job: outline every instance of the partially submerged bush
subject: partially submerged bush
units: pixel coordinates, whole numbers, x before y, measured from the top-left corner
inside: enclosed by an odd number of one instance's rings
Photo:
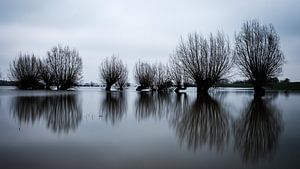
[[[16,81],[17,87],[20,89],[38,89],[43,88],[43,86],[40,82],[40,78],[42,67],[42,63],[40,59],[38,58],[33,54],[32,55],[28,54],[24,54],[20,53],[17,58],[10,63],[9,73],[9,77],[11,81]]]

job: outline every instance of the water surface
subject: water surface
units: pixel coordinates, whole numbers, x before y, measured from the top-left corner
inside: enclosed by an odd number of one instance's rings
[[[212,90],[209,96],[197,95],[193,89],[189,89],[186,93],[177,94],[173,93],[152,93],[135,92],[134,89],[129,89],[124,92],[106,92],[98,88],[81,88],[76,91],[50,91],[20,91],[12,89],[0,88],[0,168],[65,168],[174,168],[292,168],[300,168],[300,163],[298,159],[300,155],[300,116],[299,112],[300,104],[300,93],[285,93],[270,92],[262,99],[254,100],[252,90],[223,88]]]

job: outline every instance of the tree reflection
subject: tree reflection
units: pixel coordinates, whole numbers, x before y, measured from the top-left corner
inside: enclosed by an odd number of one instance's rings
[[[102,113],[106,121],[110,121],[112,125],[115,125],[116,123],[121,121],[127,110],[127,107],[126,94],[122,92],[107,92],[105,97],[102,102]]]
[[[138,97],[136,103],[136,118],[139,120],[145,119],[151,117],[160,119],[163,115],[167,115],[170,111],[171,93],[167,92],[156,92],[158,93],[150,92],[140,92],[139,94],[138,92]]]
[[[60,94],[62,95],[44,96],[18,97],[13,100],[11,107],[11,111],[14,117],[18,119],[22,123],[33,123],[43,118],[47,121],[47,127],[51,129],[53,132],[58,133],[64,132],[67,133],[71,130],[75,130],[80,122],[82,117],[81,105],[78,103],[76,95],[72,94]]]
[[[268,158],[272,158],[278,144],[278,139],[282,131],[283,127],[282,122],[281,115],[279,111],[276,107],[271,104],[270,100],[263,100],[258,98],[253,100],[247,105],[242,114],[240,118],[235,122],[234,127],[236,145],[235,146],[238,151],[246,162],[250,161],[253,162],[257,162],[261,159]]]
[[[206,145],[211,149],[215,149],[218,151],[222,151],[226,142],[228,142],[229,134],[229,121],[228,115],[224,110],[217,100],[214,99],[208,95],[197,95],[196,99],[191,105],[187,106],[184,102],[179,104],[184,106],[179,106],[183,112],[178,116],[177,114],[177,120],[173,120],[173,123],[176,129],[176,132],[180,140],[181,144],[186,142],[188,148],[196,150],[196,149]]]

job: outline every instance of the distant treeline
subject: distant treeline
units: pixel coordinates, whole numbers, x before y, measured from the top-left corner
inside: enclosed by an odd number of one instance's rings
[[[274,81],[271,81],[266,85],[265,86],[266,89],[273,90],[282,90],[286,91],[291,90],[300,90],[300,82],[290,82],[289,79],[287,79],[280,81],[278,79]],[[243,81],[241,81],[227,82],[223,83],[225,82],[215,84],[214,87],[225,87],[242,88],[251,88],[252,86],[252,84],[247,80]]]
[[[234,48],[232,49],[227,36],[220,32],[215,35],[211,34],[206,38],[196,32],[188,35],[186,39],[182,38],[172,54],[170,56],[169,62],[165,64],[160,63],[152,64],[139,60],[135,65],[133,71],[135,79],[138,84],[137,91],[146,89],[156,91],[164,91],[173,86],[176,92],[180,91],[193,84],[197,87],[197,92],[206,93],[210,87],[214,86],[227,78],[231,73],[231,68],[235,67],[247,78],[249,83],[255,89],[255,96],[264,96],[264,86],[268,86],[272,80],[281,73],[284,62],[284,55],[281,50],[279,44],[279,37],[272,25],[262,25],[256,20],[245,21],[240,31],[235,36]],[[50,89],[51,86],[56,86],[58,90],[65,90],[71,87],[79,84],[82,72],[82,61],[77,50],[57,45],[47,52],[47,57],[41,60],[33,54],[32,55],[20,53],[18,57],[10,64],[10,80],[15,81],[17,86],[21,89]],[[105,84],[108,92],[114,84],[121,91],[127,83],[128,75],[128,68],[119,57],[113,55],[101,61],[99,73],[101,78]]]
[[[16,82],[12,81],[2,80],[0,80],[0,86],[16,86]]]

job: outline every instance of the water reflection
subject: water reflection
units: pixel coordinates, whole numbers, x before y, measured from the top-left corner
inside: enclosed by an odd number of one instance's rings
[[[156,119],[160,119],[163,115],[165,115],[169,114],[170,110],[171,96],[172,94],[168,92],[160,92],[156,93],[152,92],[140,92],[137,97],[138,97],[136,101],[136,117],[139,121],[143,119],[145,119],[151,117]]]
[[[282,121],[281,114],[277,108],[272,104],[270,99],[262,100],[264,99],[254,99],[247,105],[242,114],[240,118],[236,121],[234,125],[235,139],[235,146],[238,151],[241,155],[244,161],[248,162],[252,162],[257,163],[260,159],[264,159],[266,158],[271,159],[274,154],[278,144],[278,139],[282,131],[283,127]]]
[[[106,96],[103,100],[101,105],[102,109],[102,114],[107,122],[110,121],[112,125],[114,125],[121,121],[125,114],[127,110],[127,104],[126,93],[120,92],[108,92],[107,91]]]
[[[33,123],[42,119],[45,119],[47,123],[47,127],[51,129],[53,132],[58,133],[64,132],[67,133],[71,130],[75,130],[80,122],[82,118],[82,113],[81,104],[77,100],[76,94],[60,94],[62,95],[44,96],[17,97],[13,99],[12,104],[10,110],[14,117],[21,123],[26,123],[24,124]]]
[[[177,117],[172,119],[173,126],[175,126],[176,132],[180,140],[181,144],[183,143],[187,144],[188,148],[195,150],[204,146],[208,146],[210,149],[214,149],[218,151],[223,151],[224,145],[228,143],[230,129],[229,128],[229,119],[228,115],[224,110],[219,102],[208,95],[197,95],[197,97],[193,103],[189,105],[184,101],[180,98],[178,98],[180,102],[176,106],[175,113]],[[181,97],[185,98],[185,94]]]

